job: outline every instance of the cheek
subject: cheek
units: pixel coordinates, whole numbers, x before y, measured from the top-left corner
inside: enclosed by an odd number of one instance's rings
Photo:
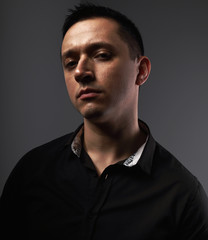
[[[115,63],[113,64],[104,65],[98,66],[100,67],[96,69],[96,79],[99,80],[100,83],[106,87],[112,87],[117,85],[119,81],[123,74],[121,66],[117,63]]]
[[[75,84],[70,78],[65,75],[65,82],[67,89],[68,94],[72,102],[74,102],[75,95],[76,93]]]
[[[101,68],[99,72],[98,78],[100,79],[101,84],[103,84],[109,89],[114,90],[112,89],[117,89],[119,95],[119,91],[124,91],[127,89],[125,88],[130,88],[135,81],[135,69],[130,65],[126,64],[122,62],[117,62],[114,64],[110,65],[106,67]],[[101,77],[99,77],[100,74]]]

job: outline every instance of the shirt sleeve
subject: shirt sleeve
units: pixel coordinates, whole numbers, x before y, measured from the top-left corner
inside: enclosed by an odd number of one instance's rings
[[[179,239],[188,240],[204,240],[208,239],[208,199],[204,190],[201,184],[197,180],[197,186],[194,195],[187,204],[182,215],[182,219],[180,225],[180,234]]]

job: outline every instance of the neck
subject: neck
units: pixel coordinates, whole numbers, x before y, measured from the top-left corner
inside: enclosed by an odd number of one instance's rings
[[[99,124],[95,124],[85,119],[84,122],[84,147],[88,154],[91,158],[96,168],[99,176],[105,168],[110,165],[127,158],[131,155],[136,152],[139,147],[145,142],[146,136],[144,132],[140,129],[137,118],[135,120],[129,119],[125,121],[116,121]]]

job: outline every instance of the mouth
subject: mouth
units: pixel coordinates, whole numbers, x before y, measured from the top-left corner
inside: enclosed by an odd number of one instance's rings
[[[97,97],[101,92],[100,90],[91,88],[88,88],[80,90],[77,96],[77,98],[81,99],[82,100],[93,98]]]

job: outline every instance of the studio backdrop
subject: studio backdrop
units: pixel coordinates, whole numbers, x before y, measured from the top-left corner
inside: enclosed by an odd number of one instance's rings
[[[139,113],[139,118],[147,122],[155,139],[159,142],[173,154],[200,180],[208,194],[208,148],[207,144],[208,126],[208,19],[208,2],[203,0],[182,0],[178,1],[174,0],[120,1],[104,0],[102,1],[92,1],[118,10],[125,14],[136,23],[143,37],[145,49],[145,53],[150,59],[152,63],[152,69],[149,80],[140,88]],[[80,2],[75,0],[44,1],[38,0],[3,0],[0,4],[0,25],[1,29],[0,46],[1,59],[0,66],[0,96],[1,114],[0,135],[1,139],[0,146],[0,194],[11,171],[19,159],[27,152],[33,148],[74,130],[82,121],[81,117],[71,105],[65,85],[60,58],[61,36],[61,29],[67,10]]]

